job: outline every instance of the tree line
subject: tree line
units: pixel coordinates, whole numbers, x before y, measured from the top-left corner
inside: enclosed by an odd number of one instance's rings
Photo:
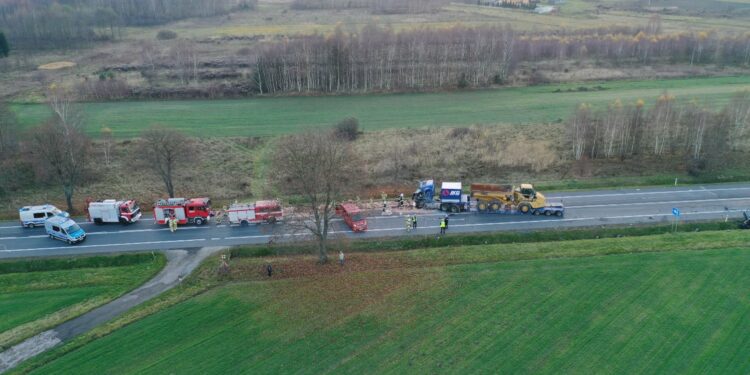
[[[571,153],[575,160],[588,159],[605,159],[618,158],[622,160],[646,155],[658,157],[671,156],[683,156],[690,162],[705,166],[706,162],[715,166],[721,164],[728,152],[747,148],[750,123],[750,91],[737,92],[729,103],[719,111],[714,111],[695,101],[680,102],[666,91],[649,107],[640,99],[633,103],[627,103],[617,100],[605,108],[594,110],[589,104],[583,103],[578,105],[567,124],[568,139],[572,148]]]
[[[315,10],[338,9],[368,9],[370,12],[378,14],[390,14],[427,13],[435,11],[441,7],[450,3],[450,0],[411,0],[407,1],[399,0],[294,0],[290,6],[294,10]]]
[[[449,29],[421,29],[398,32],[369,24],[358,32],[345,32],[338,28],[332,35],[309,35],[262,46],[255,62],[254,81],[260,93],[358,92],[466,87],[480,87],[504,83],[519,63],[571,59],[592,59],[616,64],[675,63],[699,64],[750,65],[750,34],[736,35],[723,35],[705,32],[688,32],[661,34],[658,27],[652,25],[642,28],[617,27],[551,32],[520,32],[508,27],[457,27]]]
[[[0,29],[6,30],[9,38],[16,49],[65,48],[100,40],[119,38],[121,26],[159,24],[184,18],[223,15],[240,8],[253,8],[258,0],[62,0],[58,1],[44,0],[23,1],[19,0],[0,2]]]

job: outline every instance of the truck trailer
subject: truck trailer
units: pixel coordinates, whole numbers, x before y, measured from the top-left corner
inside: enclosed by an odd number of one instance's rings
[[[463,186],[461,182],[443,182],[438,197],[435,193],[435,185],[433,179],[419,182],[419,186],[412,196],[417,208],[437,209],[451,213],[466,212],[492,213],[499,214],[529,214],[550,216],[554,215],[560,217],[564,215],[564,205],[548,203],[544,195],[536,191],[531,184],[522,184],[517,187],[511,185],[489,184],[471,184],[469,194],[463,193]]]

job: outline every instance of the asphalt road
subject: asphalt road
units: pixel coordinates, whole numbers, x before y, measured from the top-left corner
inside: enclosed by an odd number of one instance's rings
[[[744,210],[750,210],[750,183],[738,183],[660,188],[565,192],[547,194],[549,202],[563,202],[566,207],[565,218],[537,216],[464,213],[451,215],[448,234],[487,231],[534,230],[549,228],[565,228],[615,224],[668,223],[673,220],[672,208],[679,208],[681,212],[680,221],[728,219],[736,221]],[[85,254],[233,245],[266,243],[270,240],[299,239],[302,235],[289,232],[283,224],[242,227],[209,224],[202,226],[181,226],[176,233],[170,233],[167,227],[155,225],[151,217],[146,217],[139,222],[128,226],[116,224],[96,226],[90,223],[78,222],[89,234],[85,242],[72,246],[47,238],[43,228],[23,229],[18,222],[0,222],[0,258]],[[358,238],[437,234],[439,219],[444,213],[434,211],[418,211],[419,229],[406,233],[404,219],[396,212],[389,216],[376,215],[368,218],[369,231],[353,235],[341,220],[335,220],[333,233]]]

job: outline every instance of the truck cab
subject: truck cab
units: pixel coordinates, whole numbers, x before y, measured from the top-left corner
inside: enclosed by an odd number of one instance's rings
[[[462,182],[442,182],[439,197],[435,197],[435,188],[433,179],[432,180],[420,181],[418,189],[413,193],[412,198],[415,202],[416,208],[422,208],[439,209],[443,211],[455,213],[468,210],[470,205],[468,195],[462,193]]]
[[[28,228],[33,228],[36,226],[43,226],[46,220],[56,216],[69,217],[68,213],[63,211],[52,205],[46,204],[47,205],[26,206],[19,209],[19,218],[22,226]]]
[[[71,245],[84,241],[86,237],[85,231],[70,218],[61,216],[54,216],[46,220],[44,224],[47,234],[51,239],[55,239],[63,241]]]
[[[367,230],[367,222],[366,218],[357,205],[353,203],[344,203],[336,206],[335,210],[337,215],[341,216],[345,223],[355,232],[363,232]]]
[[[434,181],[432,180],[419,181],[419,186],[416,190],[412,195],[412,199],[415,203],[417,208],[424,208],[428,204],[434,202]]]

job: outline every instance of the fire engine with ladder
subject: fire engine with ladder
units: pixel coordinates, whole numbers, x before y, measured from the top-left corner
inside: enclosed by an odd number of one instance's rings
[[[245,227],[251,223],[258,224],[264,223],[273,224],[283,220],[283,210],[280,204],[277,200],[265,200],[252,203],[234,203],[220,213],[216,221],[217,225],[222,223],[233,224],[238,224]]]

